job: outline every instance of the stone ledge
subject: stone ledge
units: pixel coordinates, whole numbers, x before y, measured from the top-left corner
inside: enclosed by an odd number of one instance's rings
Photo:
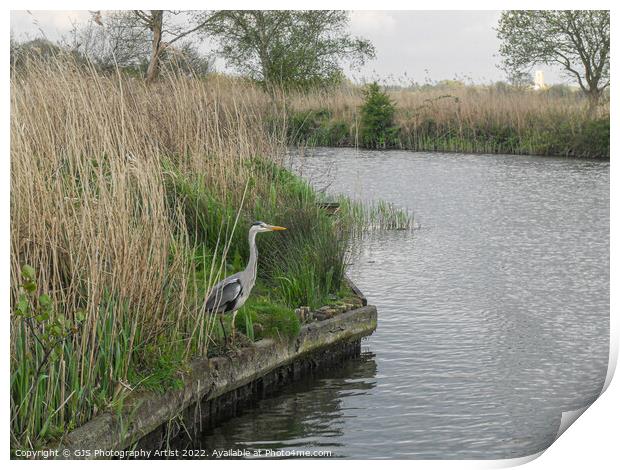
[[[127,399],[122,413],[116,414],[109,412],[99,415],[64,437],[61,443],[53,447],[60,450],[59,457],[78,458],[96,458],[96,451],[120,450],[125,449],[166,425],[193,405],[211,402],[228,393],[246,386],[277,369],[298,361],[306,361],[314,355],[323,356],[331,349],[337,350],[344,344],[358,341],[363,337],[371,335],[377,326],[377,309],[369,305],[343,313],[332,318],[304,325],[296,339],[291,343],[278,342],[272,339],[261,340],[248,347],[242,349],[233,357],[201,358],[193,361],[188,375],[184,378],[185,386],[179,390],[172,390],[163,394],[148,392],[137,394]]]

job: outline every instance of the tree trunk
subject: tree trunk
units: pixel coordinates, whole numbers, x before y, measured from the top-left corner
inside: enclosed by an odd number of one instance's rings
[[[587,95],[588,99],[588,114],[590,118],[596,117],[596,114],[601,95],[601,91],[597,89],[590,89]]]
[[[163,10],[153,10],[151,14],[151,23],[150,28],[153,34],[151,55],[146,76],[146,82],[149,83],[153,82],[157,78],[159,71],[159,61],[161,49],[162,28],[163,18]]]

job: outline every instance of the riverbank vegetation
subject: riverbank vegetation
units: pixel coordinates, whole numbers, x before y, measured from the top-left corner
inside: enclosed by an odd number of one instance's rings
[[[348,85],[329,92],[318,91],[293,95],[289,102],[288,136],[291,141],[298,144],[326,146],[357,146],[373,148],[397,148],[421,151],[442,151],[472,153],[498,153],[609,158],[609,96],[603,95],[595,113],[591,113],[589,99],[578,91],[566,86],[556,86],[543,90],[534,90],[527,87],[513,86],[502,82],[491,85],[467,85],[458,81],[447,81],[435,84],[378,90],[376,84],[365,87]],[[372,107],[378,93],[384,94],[382,107]],[[390,107],[393,113],[382,124],[376,122]],[[368,121],[372,122],[377,134],[368,134]]]
[[[285,106],[262,88],[243,80],[215,75],[205,79],[188,76],[175,69],[164,72],[157,82],[150,84],[122,71],[100,72],[92,66],[61,54],[44,58],[34,55],[12,70],[11,85],[11,441],[12,447],[37,447],[64,434],[104,410],[114,410],[133,389],[161,390],[178,385],[190,358],[215,352],[223,335],[215,318],[202,314],[201,306],[210,287],[224,276],[244,268],[248,255],[247,228],[256,218],[288,227],[286,233],[259,236],[259,276],[253,297],[239,317],[240,329],[251,339],[267,337],[292,338],[300,328],[294,309],[301,306],[318,308],[345,294],[342,283],[352,235],[367,225],[410,229],[411,217],[389,205],[363,211],[352,200],[332,217],[320,205],[323,199],[305,182],[282,166],[287,149],[286,126],[273,125],[283,117]]]

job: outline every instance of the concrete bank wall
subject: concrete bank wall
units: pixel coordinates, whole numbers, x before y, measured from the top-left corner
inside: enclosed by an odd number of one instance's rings
[[[159,448],[165,440],[173,438],[180,427],[178,423],[182,420],[184,428],[190,428],[233,414],[244,401],[270,391],[312,369],[328,366],[359,354],[360,340],[375,331],[377,323],[377,312],[375,306],[367,305],[360,308],[339,314],[332,318],[304,325],[295,341],[288,343],[279,342],[271,339],[261,340],[231,356],[196,360],[192,363],[183,388],[162,394],[147,392],[129,398],[124,405],[124,412],[102,414],[67,435],[58,447],[60,457],[71,458],[105,458],[101,451],[125,449],[135,444],[140,448]]]

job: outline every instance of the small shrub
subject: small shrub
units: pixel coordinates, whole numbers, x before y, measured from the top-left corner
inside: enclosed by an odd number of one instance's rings
[[[397,142],[398,129],[394,124],[395,106],[387,94],[381,91],[379,86],[376,82],[369,85],[364,93],[365,101],[361,108],[361,141],[363,146],[369,148],[385,148],[394,147]]]

